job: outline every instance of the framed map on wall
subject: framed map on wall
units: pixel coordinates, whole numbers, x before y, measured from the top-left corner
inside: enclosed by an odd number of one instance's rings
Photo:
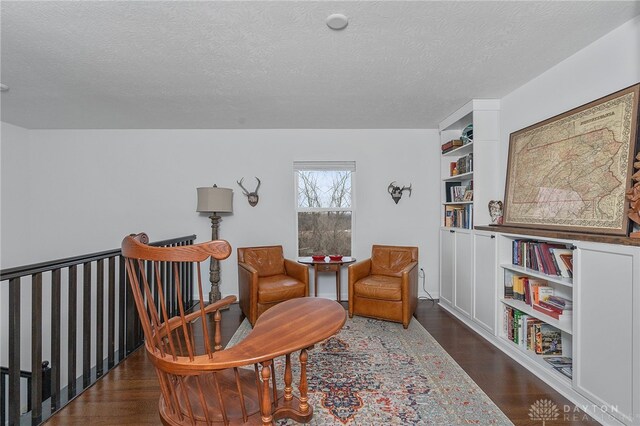
[[[510,139],[504,209],[504,225],[617,235],[627,235],[629,224],[625,194],[630,187],[634,152],[638,144],[638,99],[640,95],[640,83],[628,88],[510,134]]]

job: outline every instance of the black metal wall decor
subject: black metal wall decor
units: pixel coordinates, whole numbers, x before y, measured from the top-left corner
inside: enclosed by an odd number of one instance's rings
[[[396,181],[394,181],[390,183],[388,187],[388,191],[390,194],[395,203],[397,204],[400,199],[401,199],[402,195],[405,190],[409,192],[409,198],[411,195],[412,190],[411,187],[411,183],[408,188],[407,186],[400,187],[395,185]]]

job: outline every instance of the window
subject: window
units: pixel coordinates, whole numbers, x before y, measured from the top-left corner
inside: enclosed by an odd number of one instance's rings
[[[352,239],[353,207],[352,199],[353,187],[353,177],[355,170],[355,162],[294,162],[295,173],[298,244],[298,256],[310,256],[314,254],[336,254],[351,256]]]

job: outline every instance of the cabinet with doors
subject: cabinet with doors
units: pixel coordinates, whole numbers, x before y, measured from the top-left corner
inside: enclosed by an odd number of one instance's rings
[[[640,247],[585,242],[577,243],[576,260],[579,269],[575,276],[574,297],[575,304],[574,323],[574,348],[576,354],[574,364],[574,388],[596,406],[604,408],[603,418],[612,417],[626,425],[640,425]]]
[[[456,309],[466,316],[471,316],[472,306],[473,266],[473,249],[472,242],[473,234],[471,230],[463,229],[448,229],[442,228],[440,232],[441,252],[440,285],[440,303],[444,303],[451,307]]]
[[[495,331],[496,327],[497,291],[497,268],[496,264],[497,254],[497,241],[495,233],[483,231],[474,231],[473,240],[473,277],[472,298],[473,302],[472,319],[492,335]]]
[[[640,311],[640,241],[627,238],[562,233],[541,230],[482,226],[474,230],[474,254],[473,306],[471,318],[457,309],[448,309],[473,329],[565,396],[599,422],[608,425],[640,425]],[[494,309],[495,330],[491,331],[490,309]],[[491,287],[493,273],[498,286]],[[539,299],[533,298],[536,287]],[[490,264],[493,256],[494,269]]]

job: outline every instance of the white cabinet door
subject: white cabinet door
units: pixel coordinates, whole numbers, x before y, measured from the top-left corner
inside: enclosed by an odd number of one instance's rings
[[[455,279],[455,233],[453,230],[441,229],[440,234],[440,289],[439,293],[440,303],[444,303],[450,306],[453,306],[454,287]]]
[[[574,256],[575,281],[574,286],[574,355],[574,387],[599,407],[606,407],[612,415],[627,424],[640,425],[640,315],[640,248],[591,243],[578,243]]]
[[[497,294],[496,290],[497,262],[497,246],[496,237],[494,233],[475,231],[474,238],[474,276],[475,281],[473,293],[473,319],[479,324],[493,334],[495,334],[496,324],[496,312]]]
[[[464,314],[471,318],[472,307],[473,285],[473,234],[471,230],[455,230],[455,269],[454,306]]]

